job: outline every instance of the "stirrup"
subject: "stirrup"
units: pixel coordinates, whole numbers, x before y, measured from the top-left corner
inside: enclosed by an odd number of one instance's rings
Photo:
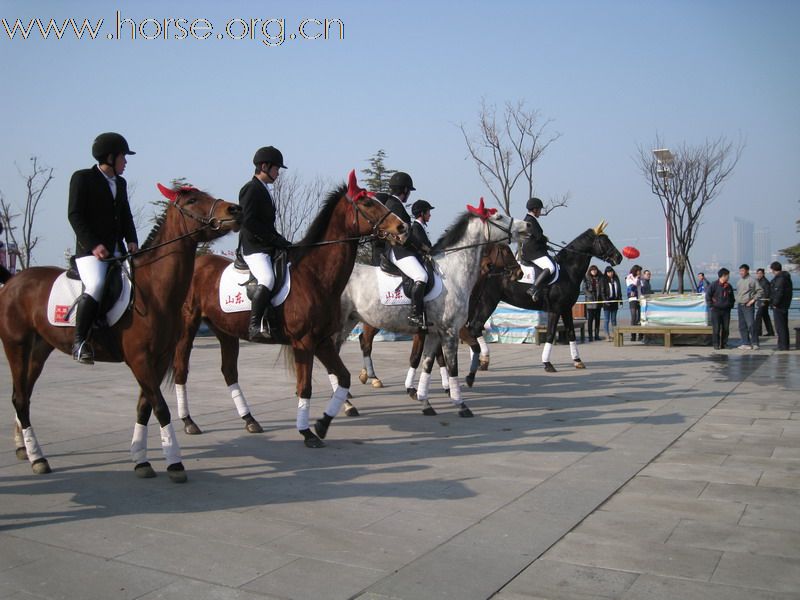
[[[271,341],[272,337],[270,330],[268,328],[264,330],[251,327],[248,332],[248,340],[252,342],[263,343]]]
[[[526,292],[531,298],[534,302],[538,300],[540,295],[540,289],[534,288],[532,285]]]
[[[74,343],[72,350],[73,359],[77,361],[80,364],[94,365],[94,355],[91,347],[86,340]]]

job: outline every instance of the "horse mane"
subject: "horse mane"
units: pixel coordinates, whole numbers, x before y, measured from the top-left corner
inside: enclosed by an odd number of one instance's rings
[[[450,225],[436,242],[432,250],[434,252],[440,252],[461,240],[464,236],[467,228],[472,218],[477,218],[472,213],[464,212]]]
[[[347,185],[342,184],[327,195],[319,212],[309,226],[304,236],[298,245],[303,246],[317,243],[322,240],[333,213],[339,200],[347,191]],[[302,258],[308,251],[310,247],[301,247],[296,250],[295,260]]]
[[[569,254],[570,254],[570,250],[573,250],[575,245],[577,245],[581,242],[588,238],[593,241],[594,237],[597,235],[593,228],[589,228],[581,234],[568,244],[556,254],[556,259],[562,258]]]
[[[152,244],[164,223],[166,219],[166,215],[169,205],[167,205],[164,210],[155,220],[154,226],[148,235],[145,241],[141,246],[141,249],[145,249]]]

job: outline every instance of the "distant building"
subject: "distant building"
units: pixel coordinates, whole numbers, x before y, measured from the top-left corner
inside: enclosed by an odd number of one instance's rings
[[[754,236],[754,268],[767,268],[772,261],[772,255],[770,230],[767,228],[763,228],[755,231]]]
[[[754,253],[754,226],[752,222],[738,218],[734,218],[733,252],[735,268],[742,264],[748,264],[752,268],[757,268],[753,266]]]

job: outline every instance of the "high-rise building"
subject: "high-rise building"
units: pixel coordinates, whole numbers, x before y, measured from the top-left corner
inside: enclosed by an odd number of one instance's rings
[[[754,235],[754,260],[756,264],[753,268],[757,268],[761,267],[767,269],[772,260],[772,253],[770,239],[770,230],[767,228],[756,229]]]
[[[753,269],[754,249],[754,226],[752,222],[741,219],[737,217],[734,221],[733,250],[735,268],[742,264],[748,264]]]

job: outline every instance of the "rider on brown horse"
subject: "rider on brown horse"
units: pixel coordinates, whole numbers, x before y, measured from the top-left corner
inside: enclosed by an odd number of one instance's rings
[[[265,342],[272,337],[270,326],[272,309],[271,300],[274,293],[275,281],[273,262],[277,249],[287,248],[292,244],[276,231],[276,207],[268,186],[277,180],[280,168],[285,168],[281,151],[271,146],[259,148],[254,156],[255,176],[241,188],[239,195],[239,203],[243,211],[239,245],[244,259],[258,284],[253,294],[248,337],[250,341]],[[267,328],[263,326],[265,312],[267,316]]]
[[[535,278],[528,292],[534,302],[538,300],[542,289],[547,281],[555,272],[555,266],[547,251],[548,238],[544,234],[542,228],[538,221],[544,205],[540,199],[533,197],[526,204],[527,213],[524,220],[532,224],[529,237],[525,242],[522,248],[522,260],[534,265]]]
[[[425,289],[428,278],[426,270],[422,265],[419,249],[414,245],[411,234],[404,245],[387,245],[385,257],[400,270],[406,276],[413,280],[413,285],[411,289],[411,313],[408,319],[412,325],[422,329],[426,327],[424,315],[424,301]],[[410,196],[411,191],[415,190],[412,179],[406,172],[396,172],[391,177],[389,183],[391,195],[383,201],[386,207],[403,220],[411,228],[411,220],[404,206]]]
[[[128,252],[136,252],[138,248],[138,239],[128,200],[126,180],[121,177],[127,163],[126,155],[133,155],[125,138],[117,133],[108,132],[98,135],[92,146],[92,154],[99,164],[91,168],[76,171],[70,180],[68,214],[69,221],[76,234],[76,266],[85,290],[77,302],[75,335],[72,352],[73,358],[82,364],[94,364],[94,353],[88,342],[102,296],[109,263],[103,260],[124,253],[126,240]]]

